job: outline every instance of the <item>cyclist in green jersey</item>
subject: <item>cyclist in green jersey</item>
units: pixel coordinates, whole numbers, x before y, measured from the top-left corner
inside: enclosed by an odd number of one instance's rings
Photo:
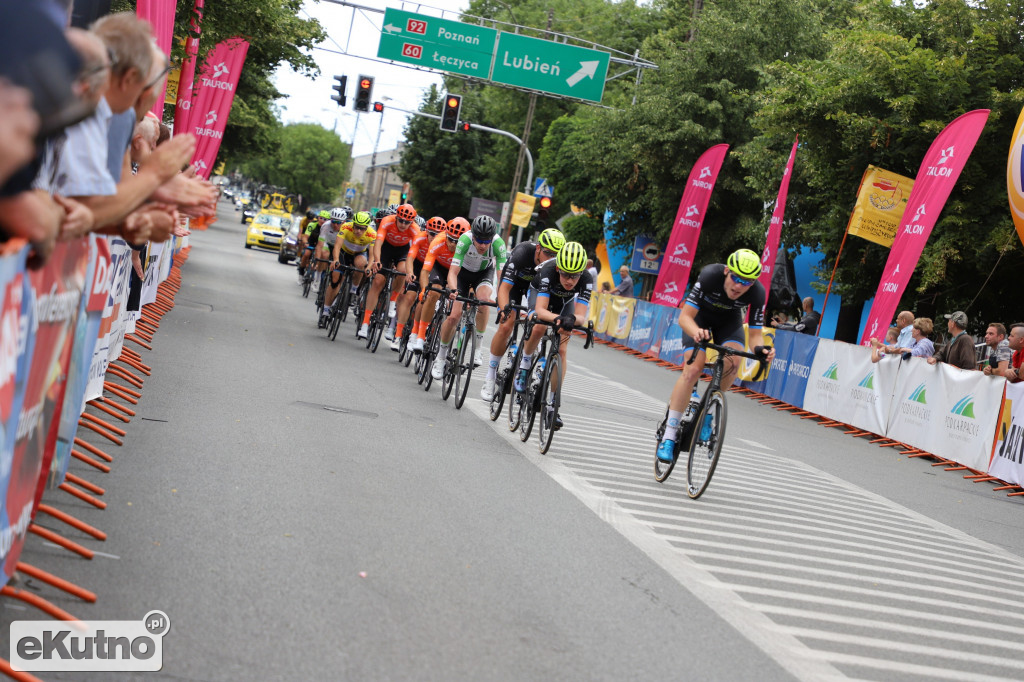
[[[457,295],[465,297],[473,289],[478,300],[492,302],[494,273],[503,268],[507,259],[505,243],[497,233],[497,222],[489,216],[479,216],[472,221],[470,231],[462,235],[458,240],[449,270],[447,284],[449,289],[457,290]],[[445,359],[462,312],[462,302],[454,301],[452,310],[441,329],[441,347],[431,371],[434,379],[442,379]],[[475,365],[482,365],[482,338],[488,315],[487,307],[480,307],[477,312],[476,333],[477,346],[474,358]]]

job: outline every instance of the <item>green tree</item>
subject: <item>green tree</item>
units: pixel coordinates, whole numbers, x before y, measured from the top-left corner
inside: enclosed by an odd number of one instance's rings
[[[976,296],[972,316],[983,323],[1013,314],[1004,306],[1016,286],[1011,278],[1024,264],[1006,205],[1005,184],[1006,145],[1024,100],[1021,88],[1022,47],[1019,28],[1024,12],[1019,4],[990,9],[953,0],[940,0],[921,7],[870,0],[859,4],[848,28],[828,35],[829,52],[818,59],[773,63],[765,68],[768,80],[752,123],[760,134],[741,151],[751,187],[762,197],[777,183],[778,172],[794,131],[802,138],[787,209],[788,224],[783,237],[790,243],[820,245],[830,269],[840,246],[862,172],[869,163],[914,178],[925,151],[945,125],[964,112],[980,108],[991,109],[988,124],[936,224],[901,306],[930,316],[967,307]],[[874,295],[889,250],[861,239],[849,238],[840,262],[834,290],[850,302],[861,302]],[[978,297],[979,287],[987,281],[985,293]]]
[[[427,217],[437,215],[450,219],[457,216],[467,216],[472,197],[477,195],[480,187],[480,176],[478,161],[485,156],[489,140],[486,134],[474,131],[469,133],[442,131],[436,119],[412,115],[405,129],[406,144],[399,166],[399,176],[410,183],[417,211]],[[440,116],[443,95],[435,86],[431,86],[420,106],[420,111]],[[475,104],[464,99],[462,117],[470,120]]]
[[[241,166],[246,175],[273,185],[285,187],[291,192],[301,194],[308,203],[325,203],[334,202],[338,199],[342,184],[348,175],[350,160],[350,147],[334,133],[316,124],[303,123],[288,125],[278,129],[271,137],[273,153],[252,157]]]

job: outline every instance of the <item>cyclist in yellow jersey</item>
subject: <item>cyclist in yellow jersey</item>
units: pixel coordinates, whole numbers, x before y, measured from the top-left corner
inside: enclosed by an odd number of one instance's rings
[[[354,294],[362,281],[367,263],[366,253],[376,238],[376,232],[371,225],[371,218],[369,212],[361,211],[354,216],[352,221],[344,224],[340,228],[333,248],[332,257],[333,268],[330,282],[325,297],[325,312],[333,303],[343,276],[339,268],[343,265],[359,268],[353,274],[350,291]]]

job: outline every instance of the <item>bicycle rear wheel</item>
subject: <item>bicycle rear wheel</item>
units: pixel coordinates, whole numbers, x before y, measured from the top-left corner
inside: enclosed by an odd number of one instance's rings
[[[448,349],[445,359],[444,371],[442,381],[442,399],[446,401],[450,395],[455,384],[456,366],[458,359],[458,352],[464,341],[461,337],[461,331],[457,333]]]
[[[509,375],[507,379],[510,388],[508,418],[508,424],[510,432],[515,432],[519,427],[522,419],[525,402],[525,392],[516,391],[515,386],[515,377],[519,370],[524,351],[523,349],[525,342],[520,344],[509,368]]]
[[[689,450],[687,469],[688,496],[692,499],[698,499],[707,488],[715,471],[723,443],[727,420],[727,409],[725,397],[721,390],[716,390],[703,401],[702,408],[693,422],[693,433]]]
[[[467,395],[474,362],[476,343],[475,329],[473,325],[467,325],[459,355],[456,370],[456,409],[461,409]]]
[[[560,405],[560,389],[555,389],[552,385],[552,377],[558,377],[557,381],[561,381],[561,357],[557,354],[553,354],[545,368],[540,390],[540,419],[538,428],[539,442],[539,450],[541,454],[546,454],[550,446],[555,428],[555,423]]]
[[[303,277],[303,297],[308,298],[311,288],[313,276],[308,269],[311,266],[307,266],[307,271]]]

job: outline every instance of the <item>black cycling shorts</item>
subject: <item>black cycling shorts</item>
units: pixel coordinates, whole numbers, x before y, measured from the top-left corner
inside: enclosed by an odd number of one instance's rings
[[[745,336],[743,326],[743,317],[740,310],[733,310],[723,314],[707,315],[699,309],[694,320],[701,329],[710,329],[713,342],[719,345],[724,345],[729,342],[737,342],[742,349],[745,344]],[[682,336],[682,346],[684,351],[696,348],[697,342],[683,331]]]
[[[464,297],[468,296],[470,289],[474,288],[483,283],[485,283],[493,287],[494,272],[495,272],[493,263],[488,267],[481,271],[475,272],[467,271],[465,268],[460,270],[457,278],[458,294]]]
[[[380,255],[380,260],[383,267],[387,268],[398,269],[398,265],[406,260],[409,250],[409,244],[398,246],[391,245],[385,241],[381,246]]]
[[[449,272],[449,268],[436,262],[430,272],[429,279],[429,283],[442,287],[446,287]]]
[[[341,249],[339,252],[339,262],[344,266],[356,266],[355,260],[361,256],[366,256],[365,252],[361,252],[357,254],[351,254]]]

